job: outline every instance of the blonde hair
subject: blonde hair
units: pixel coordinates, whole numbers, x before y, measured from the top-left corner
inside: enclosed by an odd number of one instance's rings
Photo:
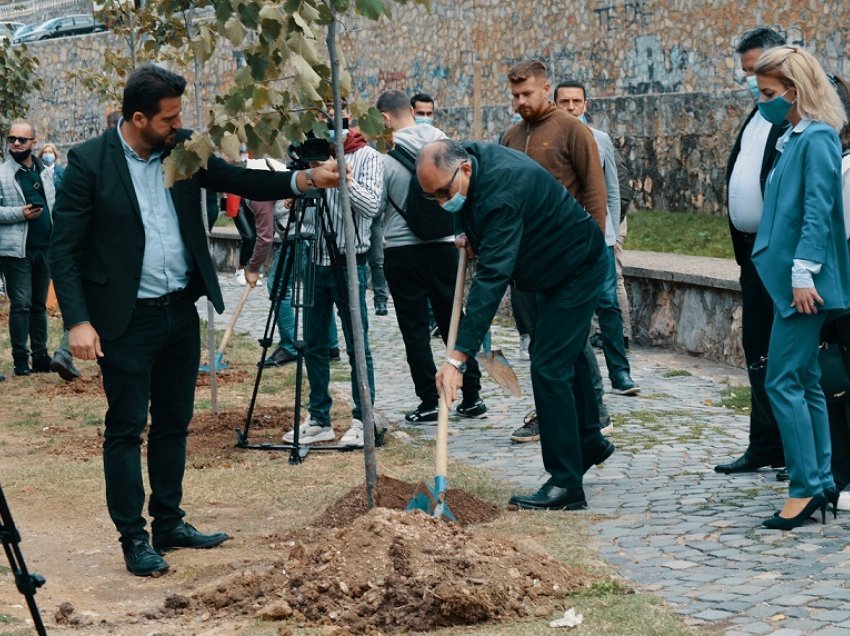
[[[58,159],[58,153],[56,148],[53,144],[48,142],[48,143],[44,144],[40,150],[38,154],[39,158],[40,158],[49,150],[53,151],[54,157]]]
[[[761,54],[755,68],[756,75],[773,76],[788,88],[795,88],[797,95],[796,103],[799,114],[806,118],[821,121],[840,131],[847,122],[847,116],[836,91],[817,59],[805,50],[794,46],[781,46],[766,50]]]

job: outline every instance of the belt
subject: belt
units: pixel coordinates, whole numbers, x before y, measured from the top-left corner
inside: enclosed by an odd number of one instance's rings
[[[135,308],[160,308],[172,306],[189,297],[184,288],[155,298],[136,298]]]

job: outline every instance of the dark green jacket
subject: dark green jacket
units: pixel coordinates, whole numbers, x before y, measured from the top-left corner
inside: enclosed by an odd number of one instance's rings
[[[145,234],[138,202],[117,130],[111,130],[72,149],[69,153],[61,191],[57,199],[53,215],[54,227],[50,249],[50,267],[65,326],[69,328],[83,322],[90,322],[103,339],[116,339],[124,333],[133,315],[140,282],[145,243]],[[235,193],[256,200],[273,200],[291,197],[291,172],[273,173],[236,167],[217,157],[210,157],[207,168],[200,170],[190,179],[179,181],[170,189],[183,240],[190,255],[193,273],[188,287],[194,298],[206,295],[220,313],[224,305],[214,265],[207,246],[205,220],[201,214],[201,189]],[[176,141],[187,139],[192,131],[180,130]]]
[[[542,292],[566,288],[577,305],[590,293],[580,275],[589,263],[595,263],[605,247],[604,238],[598,226],[571,194],[542,166],[522,153],[491,143],[471,142],[463,144],[472,157],[473,172],[465,206],[459,214],[461,226],[478,257],[476,272],[468,297],[466,314],[457,338],[456,350],[472,355],[478,351],[510,281],[514,280],[519,290]]]

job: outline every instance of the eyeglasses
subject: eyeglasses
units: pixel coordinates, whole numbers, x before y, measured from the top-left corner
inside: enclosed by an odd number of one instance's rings
[[[16,136],[11,136],[11,135],[7,137],[7,142],[12,145],[16,143],[23,145],[29,141],[33,141],[35,138],[22,137]]]
[[[429,200],[446,199],[450,198],[450,189],[462,165],[462,163],[458,165],[458,166],[449,182],[444,186],[431,193],[422,192],[423,197]]]

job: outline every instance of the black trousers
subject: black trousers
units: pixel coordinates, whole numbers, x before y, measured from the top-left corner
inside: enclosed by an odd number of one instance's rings
[[[741,266],[740,277],[740,284],[742,292],[742,341],[751,387],[751,407],[749,445],[746,452],[747,456],[767,462],[783,462],[784,454],[782,442],[778,426],[769,403],[765,387],[765,367],[763,360],[768,354],[769,343],[774,317],[774,304],[763,284],[749,256]]]
[[[47,322],[46,303],[50,281],[50,275],[47,255],[48,249],[44,248],[27,248],[24,258],[0,257],[0,262],[6,282],[6,292],[10,300],[9,329],[14,365],[21,368],[28,367],[30,349],[26,346],[30,343],[33,359],[48,357],[47,348],[48,327]]]
[[[600,250],[599,256],[572,279],[571,284],[581,283],[587,294],[581,304],[575,304],[574,295],[561,288],[537,295],[537,315],[532,334],[531,378],[539,426],[543,463],[554,485],[566,488],[581,487],[584,474],[582,456],[597,455],[606,441],[600,432],[598,412],[586,357],[584,353],[589,328],[598,300],[599,290],[607,270],[606,255]]]
[[[99,360],[108,406],[106,415],[103,454],[107,508],[122,540],[147,535],[143,513],[145,498],[141,465],[142,436],[150,409],[150,429],[148,435],[148,474],[151,492],[148,509],[154,533],[170,530],[179,524],[184,514],[181,505],[188,427],[191,420],[200,353],[199,322],[195,305],[187,298],[172,306],[155,308],[137,308],[128,328],[118,339],[101,341],[104,357]]]
[[[425,407],[436,407],[439,401],[435,383],[436,368],[430,342],[428,319],[428,303],[429,299],[442,337],[446,342],[449,330],[458,262],[458,251],[454,243],[431,243],[389,248],[385,250],[384,270],[394,305],[416,394]],[[481,374],[477,362],[470,356],[463,382],[463,401],[468,404],[478,399],[481,385]]]

